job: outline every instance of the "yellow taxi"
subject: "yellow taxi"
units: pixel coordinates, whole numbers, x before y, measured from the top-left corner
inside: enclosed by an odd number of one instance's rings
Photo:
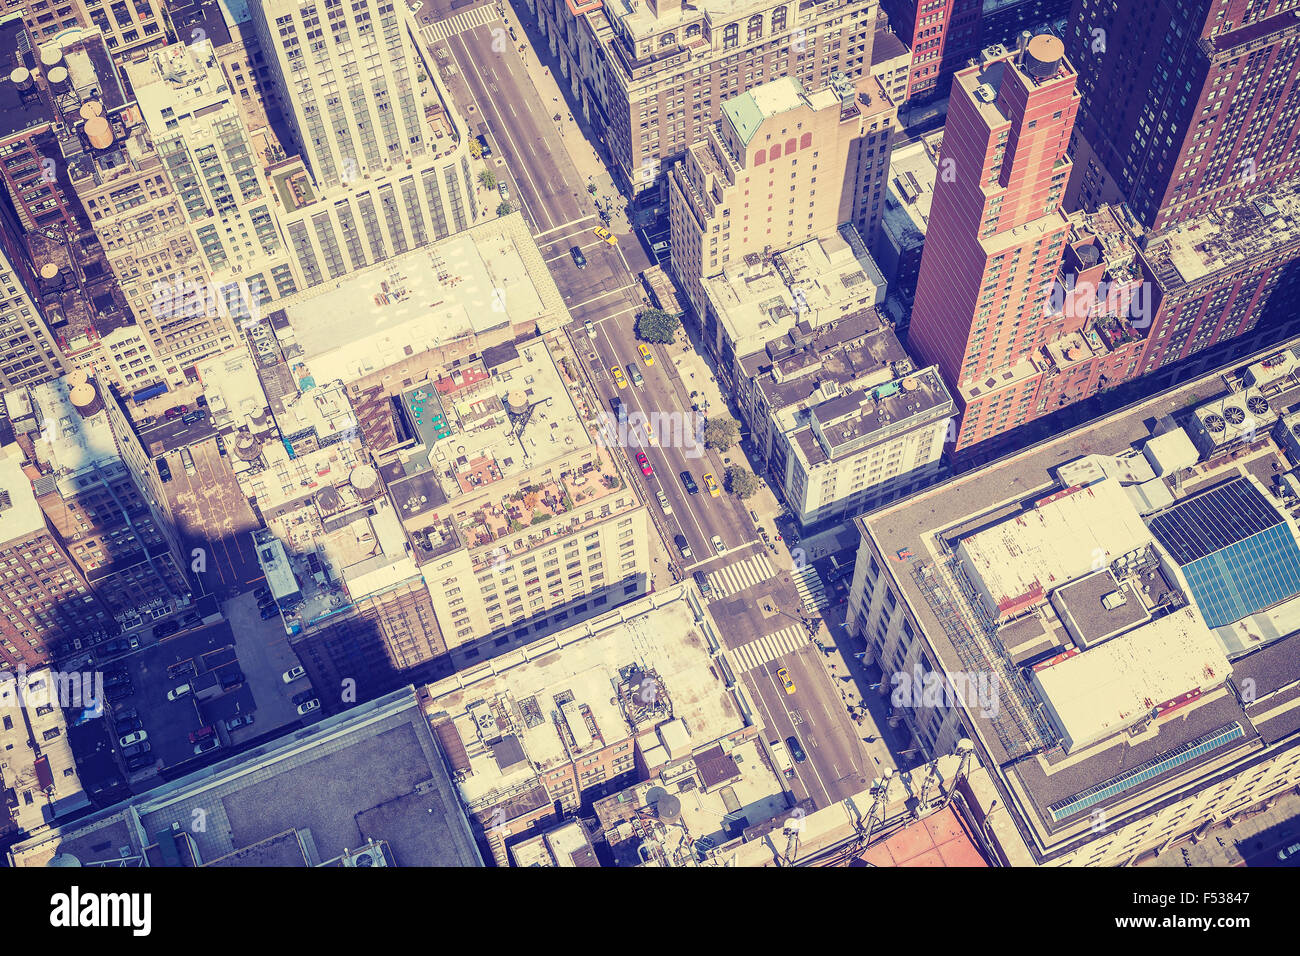
[[[653,430],[649,421],[644,423],[645,433],[650,444],[657,444],[654,435]]]
[[[654,357],[648,345],[643,343],[638,345],[638,349],[644,363],[647,367],[654,366]]]
[[[617,385],[620,389],[629,387],[627,381],[621,368],[617,366],[611,367],[611,373]]]
[[[789,674],[788,669],[783,668],[778,671],[777,675],[782,683],[786,693],[791,695],[796,692],[796,686]]]
[[[596,236],[612,246],[617,244],[617,238],[607,229],[603,227],[596,227],[593,231]]]
[[[706,472],[703,477],[711,496],[716,497],[720,496],[721,492],[720,486],[712,474]]]

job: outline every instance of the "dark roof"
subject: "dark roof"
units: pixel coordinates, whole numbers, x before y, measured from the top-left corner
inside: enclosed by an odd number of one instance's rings
[[[872,62],[876,63],[881,61],[895,58],[908,52],[908,47],[891,31],[877,28],[874,35],[872,49]]]
[[[33,79],[30,92],[24,94],[8,79],[11,72],[18,68],[30,69],[37,64],[32,49],[31,40],[21,13],[17,13],[0,22],[0,136],[7,137],[53,119],[55,111]]]
[[[517,737],[509,735],[491,745],[492,754],[500,770],[505,771],[526,760],[522,746]]]
[[[231,42],[231,36],[223,18],[218,0],[166,0],[166,7],[181,42],[190,43],[194,38],[193,31],[199,29],[204,32],[196,39],[208,39],[216,49]]]
[[[1149,523],[1150,530],[1180,565],[1186,565],[1283,522],[1281,516],[1248,479],[1240,477],[1176,504],[1152,518]]]
[[[706,789],[739,776],[740,772],[735,760],[731,755],[724,752],[720,746],[716,746],[695,756],[695,763],[703,785]]]
[[[444,720],[432,726],[447,762],[453,773],[467,772],[472,768],[462,740],[452,720]]]

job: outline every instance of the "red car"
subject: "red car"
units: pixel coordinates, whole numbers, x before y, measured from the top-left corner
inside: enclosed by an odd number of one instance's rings
[[[214,731],[212,724],[193,731],[189,735],[190,743],[195,744],[213,735]]]
[[[182,415],[188,411],[188,405],[181,405],[176,407],[168,409],[165,413],[165,417],[169,419],[173,419]]]
[[[637,461],[642,471],[643,475],[648,477],[653,475],[653,469],[649,462],[644,452],[638,452],[636,456]]]

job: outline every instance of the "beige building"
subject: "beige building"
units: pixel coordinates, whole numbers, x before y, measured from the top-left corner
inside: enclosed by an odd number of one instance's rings
[[[283,150],[294,157],[271,169],[272,184],[281,205],[280,220],[305,289],[395,257],[469,227],[483,216],[474,198],[480,161],[470,161],[466,126],[454,115],[410,31],[411,17],[405,6],[365,0],[346,7],[294,0],[271,0],[249,6],[260,54],[270,66],[269,77],[291,138]]]
[[[163,14],[164,0],[88,0],[0,0],[0,12],[21,11],[35,40],[41,45],[70,30],[78,28],[97,28],[103,33],[106,44],[119,64],[133,58],[142,52],[167,42],[167,23]]]
[[[878,6],[873,0],[837,0],[816,4],[771,0],[706,0],[688,5],[679,0],[649,0],[645,3],[593,0],[526,0],[560,65],[560,72],[587,118],[599,131],[625,189],[640,194],[656,184],[662,166],[705,137],[709,128],[721,118],[722,104],[729,98],[786,75],[813,89],[825,85],[836,71],[856,79],[870,66]]]
[[[62,357],[33,298],[34,279],[18,247],[6,236],[0,236],[0,388],[5,391],[23,385],[47,381],[61,374],[64,367]]]
[[[1272,493],[1252,477],[1285,467],[1271,442],[1188,466],[1186,437],[1170,451],[1169,417],[1222,391],[1218,375],[1183,387],[858,519],[862,539],[845,617],[850,633],[865,641],[867,661],[879,664],[896,723],[910,730],[912,746],[938,756],[969,737],[990,784],[972,795],[977,816],[992,812],[986,829],[1016,865],[1125,865],[1258,809],[1300,782],[1297,644],[1300,640],[1300,559],[1295,524]],[[1256,570],[1261,559],[1274,571],[1264,583]]]
[[[832,82],[810,93],[793,77],[776,80],[729,99],[722,108],[723,120],[706,131],[705,139],[693,145],[669,175],[672,267],[698,316],[704,317],[707,309],[701,281],[752,255],[762,256],[818,236],[832,235],[841,223],[852,222],[864,237],[870,235],[880,217],[895,111],[872,78],[855,85],[839,75]]]

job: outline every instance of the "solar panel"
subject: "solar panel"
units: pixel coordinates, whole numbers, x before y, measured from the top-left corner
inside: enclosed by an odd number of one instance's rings
[[[1213,628],[1229,624],[1300,594],[1300,551],[1287,525],[1281,524],[1184,566],[1184,573],[1207,626]]]
[[[1249,480],[1238,478],[1173,506],[1149,520],[1149,528],[1178,564],[1187,565],[1270,528],[1283,523],[1283,519]]]

